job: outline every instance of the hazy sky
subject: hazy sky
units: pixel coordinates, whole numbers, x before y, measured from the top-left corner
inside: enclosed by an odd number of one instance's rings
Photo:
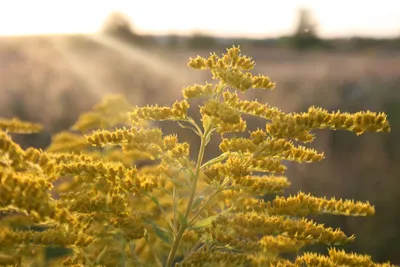
[[[226,36],[252,36],[256,37],[277,36],[290,33],[293,29],[296,16],[296,12],[299,7],[308,7],[313,11],[315,19],[319,24],[319,31],[321,35],[326,37],[359,35],[383,37],[400,35],[400,0],[277,0],[144,0],[140,1],[132,0],[64,0],[0,0],[0,35],[12,35],[54,33],[76,33],[96,32],[109,13],[115,10],[121,11],[130,16],[137,30],[143,32],[170,33],[189,33],[196,29]]]

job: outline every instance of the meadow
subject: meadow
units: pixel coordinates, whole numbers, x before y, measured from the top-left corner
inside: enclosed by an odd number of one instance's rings
[[[242,48],[244,53],[253,57],[257,63],[255,71],[268,75],[278,85],[275,91],[248,97],[256,97],[261,102],[276,106],[286,112],[305,111],[309,106],[314,105],[330,110],[340,110],[354,112],[360,110],[385,111],[392,126],[391,134],[379,134],[369,133],[358,137],[346,132],[320,132],[314,147],[325,152],[326,159],[316,164],[306,165],[291,164],[287,174],[293,184],[288,193],[303,191],[319,196],[351,198],[362,201],[369,200],[376,208],[376,216],[361,220],[347,217],[319,218],[320,222],[327,222],[334,227],[340,226],[344,231],[357,236],[357,242],[350,246],[353,251],[370,254],[377,261],[387,261],[400,264],[400,179],[400,143],[398,139],[400,131],[400,52],[377,50],[329,53],[320,51],[302,53],[282,48],[267,48],[246,46]],[[48,36],[0,37],[0,117],[10,118],[15,116],[23,120],[44,124],[44,132],[39,134],[17,137],[16,141],[24,147],[32,146],[44,149],[50,142],[51,135],[69,128],[82,112],[86,111],[108,94],[120,93],[126,96],[132,104],[141,106],[149,104],[171,105],[180,96],[182,87],[195,82],[200,83],[210,79],[209,74],[191,70],[187,65],[188,57],[207,56],[211,50],[170,49],[160,45],[144,47],[125,43],[107,36],[95,35],[87,36],[80,35]],[[168,133],[176,132],[195,148],[198,141],[185,131],[166,123],[161,126]],[[215,157],[216,147],[209,150],[206,157]]]

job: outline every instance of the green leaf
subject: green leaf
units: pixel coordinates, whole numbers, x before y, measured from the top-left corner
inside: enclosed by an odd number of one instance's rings
[[[172,244],[172,240],[173,234],[167,229],[158,225],[153,222],[149,220],[148,219],[146,223],[150,224],[153,229],[155,233],[160,239],[169,244]]]
[[[219,156],[208,161],[201,166],[201,169],[205,169],[204,168],[220,162],[226,159],[227,157],[228,159],[229,154],[233,154],[232,153],[226,152],[224,153]]]
[[[178,221],[180,225],[186,227],[188,222],[186,217],[182,213],[178,211]]]
[[[189,129],[191,130],[198,135],[200,135],[200,133],[196,130],[198,129],[196,129],[192,126],[186,126],[182,124],[182,123],[178,121],[179,122],[177,122],[180,127],[183,128]]]
[[[169,244],[172,244],[172,236],[170,232],[168,230],[157,225],[154,225],[153,228],[155,231],[156,235],[160,238],[165,242]]]
[[[157,206],[160,210],[167,221],[172,231],[173,230],[174,232],[174,226],[173,226],[171,221],[169,220],[168,219],[168,214],[167,214],[157,198],[154,195],[150,194],[146,194]],[[150,224],[152,224],[151,222]]]
[[[202,118],[203,127],[205,130],[206,133],[211,127],[212,125],[212,119],[209,117],[207,116]]]
[[[154,195],[150,194],[148,194],[148,196],[157,206],[158,207],[162,207],[159,201]]]
[[[217,215],[211,216],[200,221],[199,221],[190,227],[188,228],[194,230],[207,227],[207,226],[211,225],[212,221],[214,221],[217,217],[219,215],[224,215],[229,213],[232,209],[232,207],[227,209],[226,209],[221,212]]]
[[[204,196],[200,195],[202,196],[197,197],[192,206],[193,211],[194,210],[198,208],[203,201],[204,200]]]
[[[102,261],[101,260],[105,254],[107,250],[108,246],[106,245],[103,249],[98,255],[96,258],[95,262],[98,264]]]
[[[211,216],[205,219],[199,221],[195,224],[188,229],[190,229],[194,230],[204,228],[210,225],[211,225],[212,221],[214,221],[217,217],[219,215],[213,215],[215,216]]]

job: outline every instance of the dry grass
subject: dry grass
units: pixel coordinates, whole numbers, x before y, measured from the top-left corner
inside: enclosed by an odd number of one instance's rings
[[[60,98],[70,94],[74,96],[74,103],[80,111],[106,94],[120,92],[125,94],[135,103],[140,104],[160,102],[168,103],[179,96],[181,88],[189,83],[201,81],[210,77],[205,73],[192,71],[186,66],[189,56],[207,55],[209,51],[169,51],[153,48],[147,49],[131,46],[109,38],[100,36],[45,36],[41,37],[14,37],[2,38],[0,44],[0,59],[1,77],[0,89],[2,93],[0,114],[9,116],[9,95],[24,96],[26,107],[31,110],[30,106],[36,104],[46,108],[38,115],[41,121],[50,123],[53,119],[43,118],[47,115],[63,114],[64,110],[58,111]],[[302,54],[287,50],[270,48],[265,49],[245,47],[243,52],[250,55],[257,61],[256,71],[270,76],[278,84],[277,91],[257,96],[262,100],[281,107],[284,111],[294,111],[311,102],[326,106],[338,106],[344,94],[354,98],[366,91],[379,97],[387,92],[375,88],[370,85],[392,83],[398,80],[400,74],[394,70],[400,69],[400,56],[386,55],[378,52],[366,54],[327,54],[322,52]]]
[[[321,163],[307,166],[291,164],[288,175],[294,183],[293,192],[300,189],[319,195],[354,197],[360,200],[369,200],[378,207],[377,218],[362,226],[356,224],[350,219],[341,222],[340,226],[359,236],[355,251],[372,254],[378,261],[391,260],[395,263],[400,263],[400,245],[400,230],[399,226],[400,214],[395,204],[399,201],[400,186],[398,161],[400,148],[398,138],[400,130],[400,104],[400,68],[400,55],[380,51],[346,54],[329,54],[318,52],[299,54],[293,51],[271,48],[265,49],[244,47],[242,52],[253,57],[257,63],[256,71],[267,75],[279,85],[274,92],[258,92],[250,96],[278,107],[287,112],[305,110],[310,104],[330,109],[341,109],[353,112],[362,109],[384,111],[390,101],[389,119],[394,127],[390,135],[367,135],[356,137],[350,133],[319,132],[315,147],[324,151],[327,159]],[[194,57],[198,54],[207,56],[210,51],[167,50],[153,47],[146,49],[129,45],[101,36],[45,36],[39,37],[0,38],[0,117],[18,116],[23,119],[44,123],[46,131],[50,134],[60,131],[70,126],[80,113],[88,109],[107,93],[124,93],[133,104],[169,104],[180,96],[180,91],[184,86],[194,82],[200,82],[210,78],[207,73],[191,71],[186,65],[189,57]],[[49,141],[19,139],[27,144],[43,146]],[[263,128],[263,123],[251,122]],[[175,131],[168,126],[167,132]],[[194,150],[197,143],[192,141]],[[217,152],[214,147],[210,153]]]
[[[0,58],[1,76],[0,91],[2,92],[0,100],[0,115],[7,117],[17,115],[45,123],[49,127],[64,114],[73,112],[75,117],[107,94],[114,93],[122,93],[128,96],[133,103],[140,105],[147,103],[166,102],[177,97],[181,88],[189,82],[191,74],[183,63],[181,67],[155,56],[151,51],[130,49],[129,46],[105,38],[77,36],[47,36],[45,37],[24,37],[2,38],[0,45]]]

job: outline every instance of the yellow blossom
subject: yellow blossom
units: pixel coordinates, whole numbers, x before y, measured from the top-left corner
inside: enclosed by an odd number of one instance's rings
[[[18,133],[23,134],[36,133],[41,131],[42,130],[42,126],[38,124],[22,121],[16,118],[13,118],[9,120],[5,119],[0,119],[0,129],[9,133]]]

